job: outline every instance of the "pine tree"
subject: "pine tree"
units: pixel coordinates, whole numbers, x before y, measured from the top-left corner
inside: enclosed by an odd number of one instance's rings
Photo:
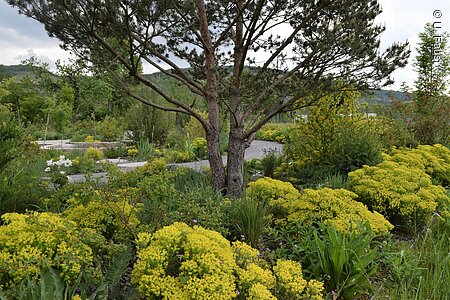
[[[208,156],[215,190],[226,190],[230,196],[239,196],[243,189],[243,177],[244,152],[254,138],[257,130],[278,113],[290,111],[310,105],[325,95],[343,86],[335,82],[345,82],[347,86],[362,86],[376,88],[392,83],[390,76],[394,70],[405,65],[409,54],[407,43],[395,43],[383,52],[379,51],[380,35],[386,29],[373,21],[382,10],[377,0],[217,0],[140,0],[80,1],[50,0],[46,1],[6,0],[11,5],[18,8],[20,12],[43,23],[49,34],[58,38],[66,49],[114,74],[117,69],[126,70],[135,80],[152,89],[166,101],[164,105],[135,93],[116,75],[117,83],[133,98],[155,108],[189,115],[197,119],[204,128],[208,147]],[[142,75],[139,71],[140,62],[145,62],[178,82],[200,97],[208,112],[207,119],[190,106],[192,99],[183,99],[166,92],[156,81]],[[220,149],[221,116],[228,116],[229,131],[227,169],[223,164]],[[190,66],[188,70],[181,68],[179,63]]]

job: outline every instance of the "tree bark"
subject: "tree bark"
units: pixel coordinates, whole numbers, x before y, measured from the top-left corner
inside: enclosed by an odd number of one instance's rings
[[[206,137],[208,149],[208,158],[212,175],[212,184],[215,191],[223,191],[226,186],[226,179],[225,168],[222,159],[220,151],[219,135],[214,133],[207,133]]]
[[[233,198],[237,198],[241,196],[244,188],[244,169],[243,171],[244,162],[245,144],[240,139],[234,138],[230,136],[228,149],[227,172],[228,173],[227,180],[227,195]]]
[[[220,152],[220,141],[219,137],[220,133],[220,118],[219,99],[217,81],[217,75],[215,69],[215,65],[216,65],[214,49],[212,43],[211,35],[209,31],[207,14],[204,0],[196,0],[197,11],[199,23],[199,29],[203,42],[205,57],[205,65],[206,85],[204,93],[208,110],[208,118],[209,124],[203,126],[205,127],[208,150],[208,157],[212,174],[212,180],[213,188],[217,191],[223,190],[226,186],[226,175]]]
[[[230,129],[228,149],[227,166],[227,195],[233,198],[237,198],[241,196],[244,188],[244,156],[247,145],[246,141],[243,137],[244,128],[244,124],[243,120],[241,116],[234,114],[230,119]]]

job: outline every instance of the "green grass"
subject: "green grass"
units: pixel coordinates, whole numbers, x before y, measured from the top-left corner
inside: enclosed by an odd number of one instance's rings
[[[388,246],[385,254],[384,261],[388,277],[381,282],[382,288],[379,289],[379,294],[377,298],[407,300],[419,300],[424,299],[443,300],[450,299],[450,224],[449,220],[443,220],[436,216],[429,227],[419,234],[412,240],[403,241],[399,240],[393,240]]]

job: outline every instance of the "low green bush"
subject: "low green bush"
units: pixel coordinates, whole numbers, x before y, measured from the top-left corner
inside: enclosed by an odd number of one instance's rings
[[[204,185],[197,184],[190,186],[185,186],[181,187],[181,182],[196,182],[186,178],[186,171],[189,175],[189,171],[182,169],[171,171],[164,171],[158,174],[153,174],[142,179],[137,186],[139,192],[137,196],[142,205],[142,209],[139,214],[141,221],[149,227],[153,229],[158,229],[177,221],[192,224],[197,224],[209,229],[213,229],[225,234],[229,231],[224,223],[227,204],[218,193],[213,190],[209,185]]]
[[[116,118],[112,117],[108,115],[102,121],[98,123],[98,132],[102,136],[102,140],[105,141],[115,141],[122,138],[124,134],[124,130],[122,124],[122,122]]]
[[[166,149],[163,153],[168,162],[180,163],[185,162],[190,162],[195,160],[195,156],[194,152],[184,150]]]
[[[140,223],[137,217],[140,207],[134,203],[136,200],[137,188],[130,188],[128,189],[121,189],[117,191],[106,189],[98,189],[93,192],[92,198],[88,199],[74,195],[67,201],[68,207],[63,213],[69,221],[77,222],[77,227],[93,229],[98,233],[102,234],[107,240],[117,243],[125,243],[131,239],[135,233],[136,229]]]

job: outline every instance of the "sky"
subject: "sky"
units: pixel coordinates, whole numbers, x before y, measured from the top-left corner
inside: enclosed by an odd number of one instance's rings
[[[442,28],[437,31],[450,31],[450,0],[379,0],[384,12],[378,16],[376,22],[386,25],[386,31],[382,34],[380,50],[384,49],[394,42],[400,42],[409,41],[412,52],[407,67],[395,71],[393,75],[395,83],[388,88],[398,89],[404,81],[412,88],[416,76],[412,64],[417,53],[415,49],[419,40],[418,33],[422,31],[426,22],[441,22],[436,24]],[[4,1],[0,0],[0,65],[15,65],[33,56],[39,60],[48,63],[51,69],[54,69],[56,60],[67,60],[71,55],[62,50],[57,39],[48,37],[43,25],[36,21],[19,14]],[[153,71],[150,67],[144,65],[144,72],[149,74]]]

